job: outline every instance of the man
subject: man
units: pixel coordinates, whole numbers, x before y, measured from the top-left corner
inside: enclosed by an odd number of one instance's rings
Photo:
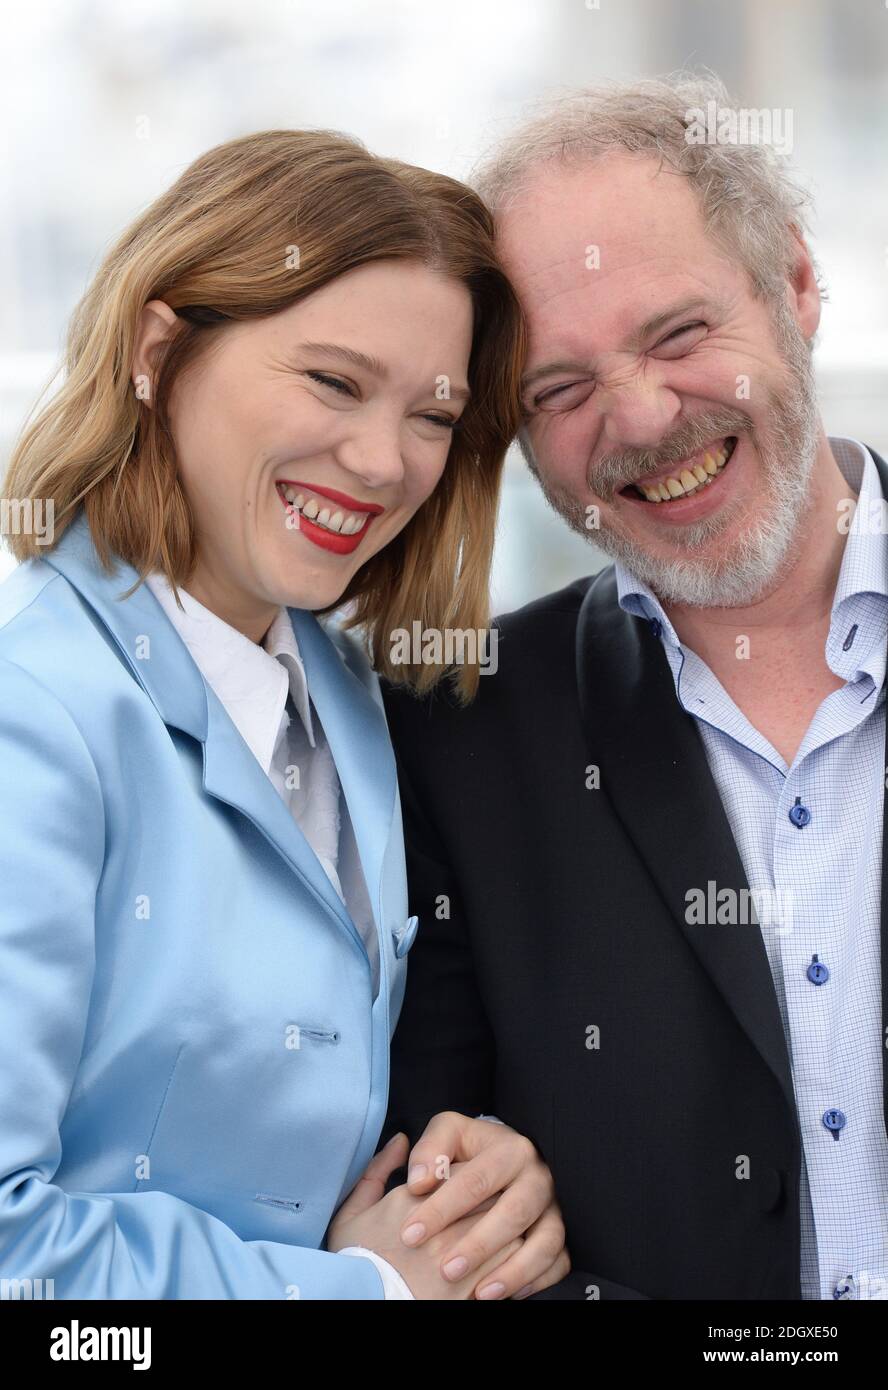
[[[826,437],[817,411],[811,354],[822,298],[802,219],[803,196],[764,146],[699,139],[699,113],[732,106],[719,82],[676,80],[573,95],[518,131],[485,168],[479,182],[497,217],[500,250],[529,318],[522,447],[552,506],[614,559],[605,570],[500,620],[497,669],[470,707],[387,692],[389,721],[399,754],[414,911],[421,918],[396,1042],[389,1126],[416,1135],[435,1110],[494,1114],[534,1140],[552,1168],[575,1272],[553,1292],[587,1298],[885,1298],[888,1287],[888,1162],[883,940],[888,944],[883,839],[888,554],[884,523],[888,465],[859,441]]]

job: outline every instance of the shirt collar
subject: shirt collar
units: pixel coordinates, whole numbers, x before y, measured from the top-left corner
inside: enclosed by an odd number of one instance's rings
[[[838,438],[830,440],[832,451],[850,489],[858,494],[856,514],[860,517],[859,525],[849,527],[832,609],[833,617],[846,600],[862,593],[888,594],[888,553],[884,539],[884,530],[869,530],[866,521],[885,499],[874,460],[865,446],[853,439]]]
[[[260,646],[204,606],[180,586],[178,590],[185,612],[178,607],[170,583],[160,570],[147,575],[146,582],[180,636],[208,684],[213,689],[265,772],[269,771],[289,693],[304,726],[312,748],[315,744],[307,679],[287,608],[280,607]]]
[[[867,592],[888,597],[888,544],[883,533],[874,528],[870,533],[864,524],[858,529],[850,528],[848,532],[831,612],[830,634],[827,643],[827,658],[833,670],[837,661],[844,667],[838,673],[849,679],[855,672],[843,669],[850,664],[843,648],[853,625],[846,617],[852,605],[848,602]],[[851,490],[858,494],[857,510],[864,519],[870,508],[877,507],[884,499],[877,468],[871,454],[859,440],[831,435],[829,442],[836,462]],[[615,560],[614,568],[620,607],[626,612],[649,621],[662,641],[682,650],[682,644],[659,599],[645,582],[635,577],[627,567]]]

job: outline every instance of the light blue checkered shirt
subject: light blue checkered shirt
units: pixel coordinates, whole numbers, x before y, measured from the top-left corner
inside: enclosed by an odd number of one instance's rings
[[[872,527],[847,534],[825,651],[828,667],[846,683],[821,702],[791,766],[749,722],[702,660],[681,642],[655,594],[618,562],[615,566],[620,606],[627,612],[657,622],[681,706],[697,720],[704,747],[751,889],[772,890],[774,904],[791,903],[791,918],[758,914],[786,1035],[803,1146],[801,1197],[801,1291],[803,1299],[888,1298],[888,1146],[883,1113],[880,960],[881,861],[884,784],[886,643],[888,639],[888,537]],[[832,452],[864,515],[884,499],[877,470],[869,452],[856,439],[830,438]],[[825,983],[815,985],[806,974],[815,954],[831,973]],[[822,1120],[834,1108],[847,1118],[837,1140]],[[810,812],[811,820],[799,830],[788,816],[797,801]]]

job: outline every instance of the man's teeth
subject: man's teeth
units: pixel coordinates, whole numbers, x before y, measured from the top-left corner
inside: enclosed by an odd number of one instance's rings
[[[726,445],[716,452],[707,452],[704,456],[702,464],[696,463],[667,478],[650,485],[639,481],[635,486],[649,502],[669,501],[682,496],[689,496],[711,483],[713,478],[722,470],[733,452],[735,440],[730,445]]]
[[[293,508],[317,525],[332,532],[345,535],[354,535],[366,525],[367,513],[354,514],[338,509],[332,512],[330,507],[322,507],[312,498],[306,499],[305,495],[284,484],[280,490]]]

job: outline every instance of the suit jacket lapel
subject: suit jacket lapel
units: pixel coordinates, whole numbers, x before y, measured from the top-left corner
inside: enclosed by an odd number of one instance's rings
[[[577,636],[577,678],[581,709],[592,761],[600,768],[600,784],[658,887],[667,908],[725,1000],[794,1105],[790,1065],[773,981],[760,929],[755,925],[689,925],[686,892],[715,882],[718,890],[748,888],[744,871],[694,720],[679,706],[670,669],[659,642],[646,623],[619,608],[614,570],[610,567],[591,583],[579,613]]]
[[[231,720],[212,688],[207,686],[207,733],[204,742],[203,786],[210,795],[229,804],[247,816],[348,933],[363,953],[364,945],[344,905],[292,815]]]

